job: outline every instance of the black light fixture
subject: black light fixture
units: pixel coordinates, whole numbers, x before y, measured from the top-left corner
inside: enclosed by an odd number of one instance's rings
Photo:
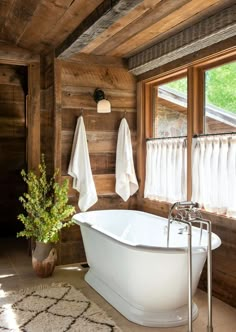
[[[111,106],[110,102],[106,99],[105,100],[105,95],[103,91],[101,89],[97,88],[96,88],[93,95],[94,99],[97,104],[97,112],[100,113],[107,113],[111,112]]]

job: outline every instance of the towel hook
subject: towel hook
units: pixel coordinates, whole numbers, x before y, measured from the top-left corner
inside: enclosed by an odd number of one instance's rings
[[[126,115],[127,111],[125,109],[123,116],[123,118],[126,118]]]
[[[82,116],[84,111],[84,109],[82,108],[80,108],[80,116]]]

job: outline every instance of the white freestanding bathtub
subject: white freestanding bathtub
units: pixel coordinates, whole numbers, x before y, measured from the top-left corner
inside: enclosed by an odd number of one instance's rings
[[[177,326],[187,324],[188,320],[188,311],[187,307],[188,299],[187,240],[187,232],[182,231],[184,225],[172,223],[170,231],[170,244],[167,249],[167,219],[143,212],[131,210],[101,210],[75,214],[73,218],[74,222],[80,225],[87,259],[90,268],[84,279],[113,306],[129,320],[145,326],[166,327]],[[199,245],[199,228],[192,227],[192,250],[193,254],[192,261],[193,278],[192,285],[194,296],[207,255],[207,232],[203,231],[201,245]],[[212,232],[212,250],[220,246],[221,241],[217,235]],[[193,319],[197,318],[198,308],[194,302],[193,307]]]

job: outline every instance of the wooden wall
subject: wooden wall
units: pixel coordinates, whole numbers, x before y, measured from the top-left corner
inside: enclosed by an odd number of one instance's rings
[[[67,171],[69,163],[74,132],[77,120],[83,109],[83,115],[86,131],[92,171],[98,196],[98,201],[90,210],[102,209],[121,208],[127,209],[136,208],[136,197],[129,198],[128,202],[124,202],[115,192],[115,166],[117,135],[120,122],[126,111],[126,116],[131,132],[134,157],[136,161],[136,81],[133,75],[129,73],[123,65],[104,65],[100,64],[96,65],[86,63],[78,64],[70,62],[60,62],[56,70],[58,76],[58,68],[61,68],[61,89],[55,89],[61,91],[60,95],[56,97],[57,108],[61,110],[56,117],[61,117],[61,121],[58,122],[61,129],[59,136],[61,153],[58,153],[61,159],[59,159],[62,179],[69,178],[70,182],[70,192],[69,190],[70,201],[75,206],[77,211],[79,211],[78,204],[79,193],[72,189],[72,178],[68,176]],[[80,231],[78,225],[63,231],[59,250],[60,252],[60,263],[68,263],[81,261],[85,260],[84,253]],[[94,90],[98,87],[103,90],[107,99],[111,102],[112,108],[112,112],[107,114],[100,114],[96,112],[96,103],[93,99]]]
[[[41,57],[40,64],[41,89],[40,98],[40,139],[41,153],[45,154],[45,159],[47,166],[47,170],[50,175],[52,175],[54,171],[53,163],[54,155],[53,143],[54,131],[53,119],[54,111],[54,58],[54,54],[50,54],[44,57]]]
[[[0,204],[1,216],[0,223],[1,229],[0,236],[15,236],[17,231],[21,228],[21,224],[17,221],[16,216],[21,210],[21,206],[17,198],[25,191],[25,186],[20,174],[21,169],[26,168],[26,125],[25,102],[25,98],[27,87],[27,71],[26,67],[0,64],[0,189]]]

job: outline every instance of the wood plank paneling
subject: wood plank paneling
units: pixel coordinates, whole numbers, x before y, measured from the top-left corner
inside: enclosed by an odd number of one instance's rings
[[[130,12],[122,18],[117,22],[113,22],[113,24],[108,27],[104,32],[99,34],[96,39],[92,40],[91,42],[86,45],[82,48],[83,53],[90,53],[97,49],[98,47],[104,43],[106,43],[108,39],[112,39],[117,37],[115,36],[124,29],[126,30],[123,31],[127,32],[125,27],[129,26],[134,20],[136,23],[141,16],[143,20],[144,14],[149,14],[152,10],[153,12],[153,7],[161,1],[162,0],[152,0],[150,1],[145,1],[136,7]]]
[[[61,58],[69,58],[71,54],[77,53],[86,45],[92,40],[93,40],[103,32],[115,21],[117,21],[128,13],[139,4],[143,0],[136,0],[135,2],[131,0],[104,0],[101,4],[84,19],[81,23],[56,50],[56,54]]]
[[[75,62],[78,66],[79,64],[84,65],[85,62],[87,66],[91,65],[94,66],[96,65],[101,66],[119,68],[119,67],[123,68],[127,68],[128,66],[128,62],[126,59],[122,58],[106,56],[101,56],[90,54],[78,53],[71,55],[68,60],[70,63]]]
[[[108,53],[118,54],[120,50],[126,48],[126,52],[129,43],[136,39],[136,47],[140,46],[139,39],[139,34],[142,34],[142,31],[151,27],[154,22],[158,22],[172,14],[176,10],[183,7],[187,3],[191,0],[183,0],[177,1],[167,0],[165,1],[158,2],[156,6],[148,11],[143,15],[139,17],[135,20],[127,23],[122,29],[113,36],[107,40],[104,44],[98,46],[93,52],[98,55],[102,55]],[[124,42],[125,44],[124,48],[121,46]]]
[[[28,50],[9,44],[2,42],[0,42],[0,63],[6,64],[21,65],[27,65],[28,63],[37,62],[39,61],[39,56],[34,54]]]
[[[18,40],[21,36],[27,24],[31,22],[32,17],[34,13],[37,8],[39,1],[31,0],[17,0],[19,1],[14,1],[8,11],[7,19],[2,26],[3,31],[7,37],[7,39],[13,43],[17,44]]]
[[[134,77],[128,72],[126,68],[100,65],[97,64],[89,66],[62,61],[62,74],[61,79],[62,89],[61,94],[62,99],[61,152],[61,167],[62,179],[69,179],[69,200],[79,212],[78,203],[79,193],[72,188],[72,179],[67,173],[71,152],[73,138],[77,119],[81,114],[81,108],[84,108],[83,117],[85,125],[91,166],[99,201],[88,210],[106,209],[136,208],[136,196],[131,197],[126,203],[115,193],[115,173],[116,147],[118,130],[120,122],[124,115],[124,111],[126,111],[126,118],[129,124],[131,132],[133,147],[134,160],[136,160],[136,81]],[[111,101],[112,107],[112,112],[108,114],[100,114],[96,112],[96,104],[93,98],[93,93],[96,87],[103,89],[106,97]],[[74,243],[70,242],[65,230],[63,235],[64,241],[60,249],[71,248],[71,259],[76,259],[83,260],[83,253],[82,240],[80,237],[79,228],[74,230],[79,233]],[[62,253],[61,260],[69,262],[69,257],[64,257]],[[78,243],[77,249],[73,249],[76,242]],[[81,248],[80,253],[77,251]],[[115,111],[113,108],[115,103]]]
[[[121,112],[113,112],[105,114],[101,114],[97,113],[95,109],[91,111],[85,109],[83,114],[86,130],[91,131],[117,131],[119,127],[120,122],[124,114],[123,103],[122,105]],[[62,116],[62,130],[66,130],[70,129],[71,130],[75,129],[75,125],[77,117],[81,115],[81,108],[75,108],[73,109],[64,109]],[[132,112],[126,114],[126,118],[129,125],[131,131],[135,130],[136,126],[136,114]]]
[[[40,138],[41,149],[41,153],[44,153],[48,172],[51,176],[54,172],[54,113],[55,99],[54,76],[54,54],[50,53],[47,57],[41,57],[41,97],[40,120],[40,129],[41,133]]]
[[[94,0],[86,1],[76,0],[64,0],[50,1],[46,0],[42,1],[37,0],[39,3],[37,10],[31,21],[31,24],[27,26],[22,36],[20,43],[22,47],[33,49],[37,53],[45,53],[53,47],[57,46],[66,39],[71,32],[76,29],[79,24],[104,0]]]
[[[122,91],[128,89],[135,91],[135,88],[134,88],[136,81],[135,77],[128,72],[128,71],[121,68],[113,68],[101,66],[87,66],[87,64],[81,65],[77,65],[74,63],[64,62],[62,68],[63,86],[85,87],[92,88],[94,92],[97,87],[103,88],[106,95],[106,89],[118,90]],[[109,94],[105,96],[109,99]]]
[[[174,35],[178,32],[189,27],[202,19],[209,18],[218,11],[235,4],[235,0],[180,0],[176,1],[168,0],[138,0],[134,1],[116,0],[49,0],[1,0],[0,5],[0,40],[6,43],[23,48],[30,51],[34,54],[47,54],[54,49],[62,50],[59,46],[63,45],[68,56],[80,52],[92,55],[110,55],[121,56],[126,58],[150,46],[159,41]]]
[[[134,51],[139,47],[141,47],[147,43],[147,41],[154,41],[157,35],[160,36],[167,31],[176,27],[182,24],[189,19],[189,17],[197,14],[201,11],[205,10],[209,7],[219,2],[219,0],[200,0],[196,1],[186,1],[176,2],[170,1],[171,3],[175,3],[178,7],[167,15],[163,15],[161,19],[157,20],[155,19],[155,23],[146,28],[141,28],[139,33],[132,36],[131,38],[125,39],[116,46],[118,47],[113,46],[113,50],[108,51],[108,49],[106,49],[105,55],[116,56],[122,56],[127,55],[127,49]],[[166,8],[166,1],[162,3]],[[103,53],[97,53],[101,55],[105,53]]]

